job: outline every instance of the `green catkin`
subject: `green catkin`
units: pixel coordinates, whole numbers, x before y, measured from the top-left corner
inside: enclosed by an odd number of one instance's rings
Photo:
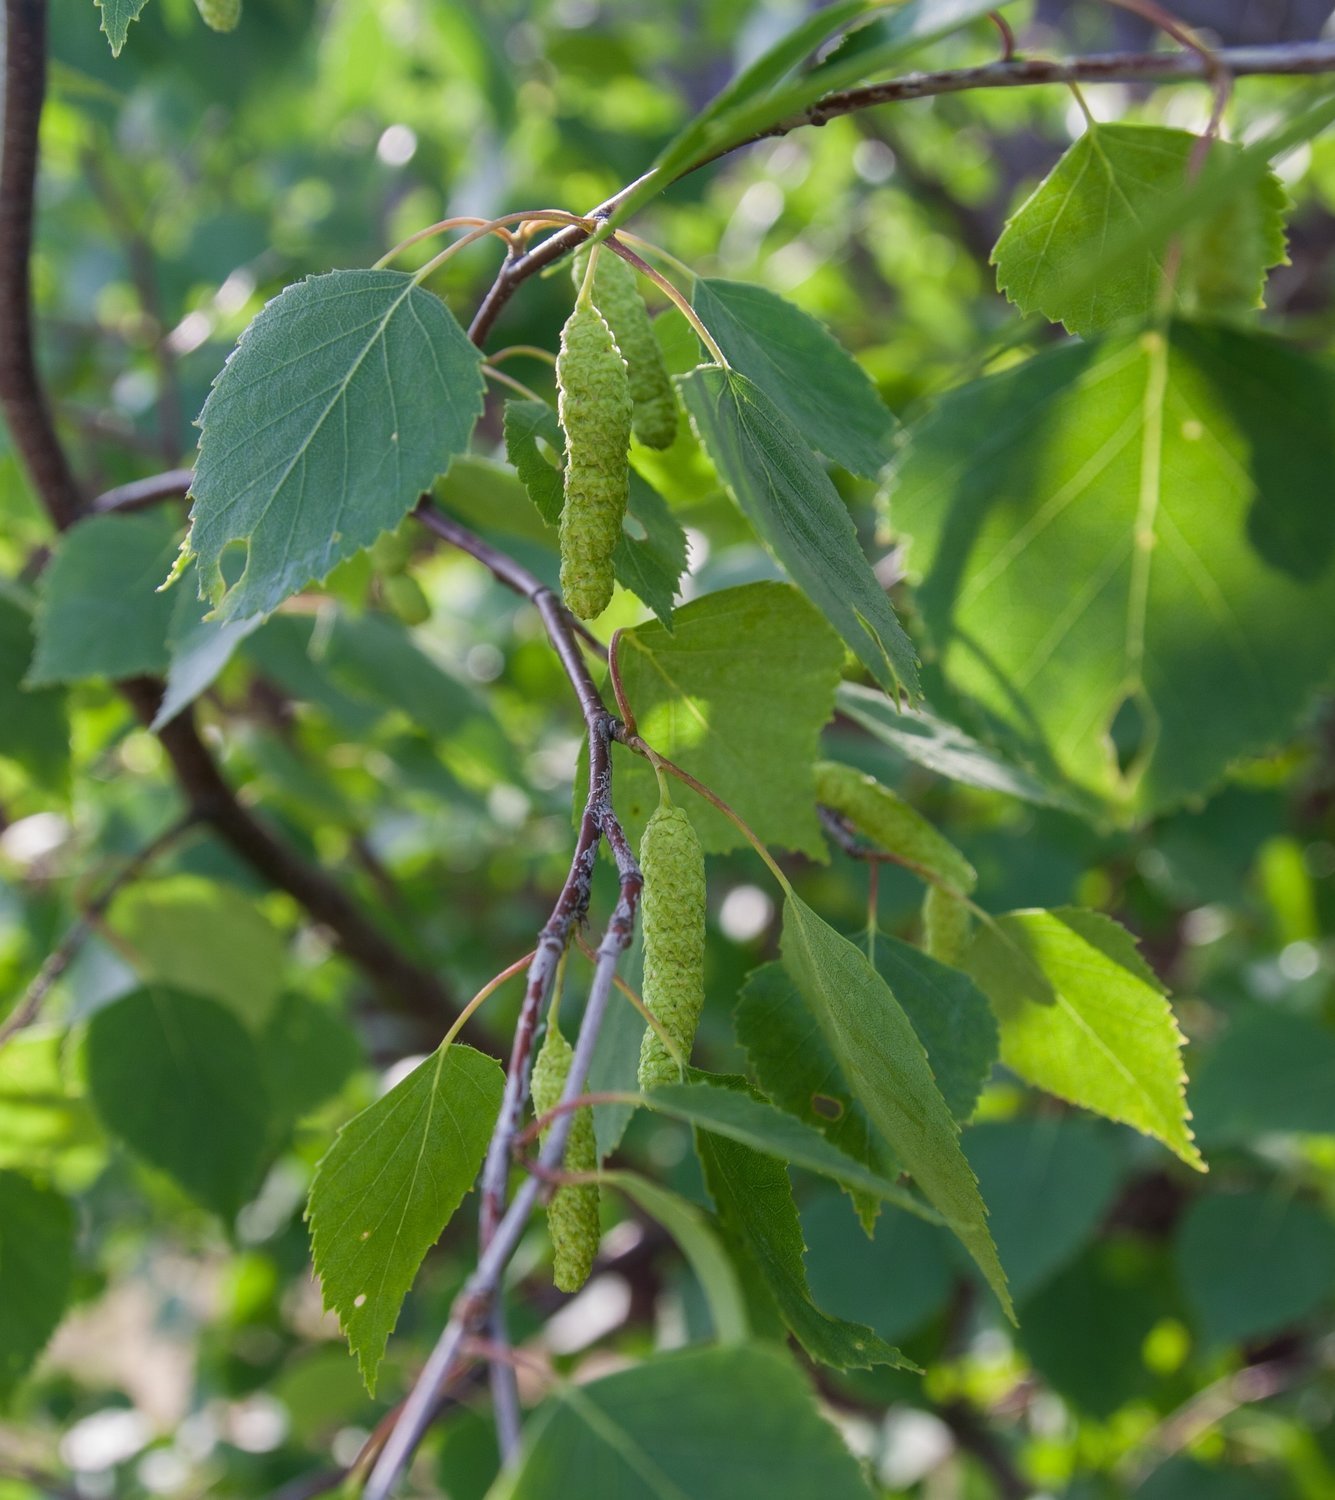
[[[635,271],[613,251],[602,250],[594,271],[593,301],[604,318],[627,365],[635,436],[646,446],[657,449],[669,448],[675,440],[678,422],[677,404],[671,381],[639,288]],[[582,285],[589,253],[586,248],[574,256],[573,268],[577,286]]]
[[[566,443],[564,498],[559,531],[562,593],[569,608],[582,619],[596,618],[609,604],[613,587],[612,555],[620,537],[629,494],[628,452],[633,414],[626,367],[606,322],[592,303],[578,302],[563,328],[556,369],[560,420]]]
[[[904,862],[915,865],[962,894],[972,891],[978,875],[963,855],[912,807],[873,778],[839,762],[819,762],[815,768],[817,801],[844,817],[861,833]]]
[[[960,966],[969,943],[971,932],[971,916],[968,906],[964,900],[938,886],[930,886],[925,894],[922,906],[923,949],[929,956],[954,967]]]
[[[599,1191],[596,1182],[559,1186],[548,1203],[547,1218],[554,1256],[553,1279],[558,1290],[573,1293],[581,1288],[590,1274],[600,1244]],[[552,1018],[532,1070],[530,1090],[536,1114],[543,1115],[559,1104],[574,1052]],[[596,1172],[598,1161],[592,1108],[584,1107],[575,1111],[564,1155],[564,1169],[571,1172]]]
[[[703,851],[692,824],[682,808],[660,805],[650,819],[641,842],[640,859],[643,875],[643,1000],[685,1058],[689,1058],[704,1002],[705,905],[706,883]],[[680,1080],[678,1066],[656,1032],[650,1027],[643,1038],[638,1075],[641,1090]]]
[[[242,10],[242,0],[195,0],[197,10],[207,26],[218,32],[229,32],[235,29],[239,23]]]

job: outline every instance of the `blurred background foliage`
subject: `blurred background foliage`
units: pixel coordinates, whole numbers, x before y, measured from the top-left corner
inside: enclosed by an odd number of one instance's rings
[[[1135,834],[1102,835],[1070,817],[939,782],[838,724],[831,747],[910,793],[979,866],[981,903],[994,910],[1078,901],[1118,915],[1171,987],[1190,1044],[1191,1102],[1212,1173],[1201,1181],[1141,1137],[1038,1100],[998,1073],[965,1137],[1020,1304],[1020,1329],[1005,1329],[942,1234],[889,1209],[869,1242],[844,1198],[796,1175],[814,1293],[829,1310],[872,1325],[928,1371],[820,1377],[829,1406],[888,1494],[952,1500],[1043,1494],[1081,1500],[1330,1500],[1335,1481],[1335,710],[1325,703],[1287,754],[1239,768],[1218,795]],[[251,0],[236,34],[207,33],[189,0],[153,0],[113,62],[89,0],[56,0],[35,275],[45,372],[80,472],[104,487],[189,459],[193,418],[237,335],[269,297],[306,273],[372,263],[392,242],[445,215],[591,206],[642,171],[674,129],[806,8],[777,0],[335,0]],[[370,1401],[310,1278],[301,1203],[331,1132],[439,1038],[439,1016],[387,1013],[291,904],[203,834],[189,836],[111,911],[36,1028],[0,1051],[0,1168],[47,1174],[78,1209],[73,1309],[30,1380],[10,1391],[0,1364],[0,1498],[308,1494],[307,1476],[349,1461],[386,1407]],[[579,724],[537,619],[468,560],[422,547],[412,564],[431,616],[410,632],[385,610],[384,583],[362,559],[253,635],[201,707],[229,777],[323,864],[336,869],[461,999],[527,948],[565,871]],[[1060,87],[901,104],[751,149],[672,188],[634,227],[701,272],[761,282],[823,318],[858,355],[898,414],[976,371],[1016,335],[986,262],[1006,215],[1079,131],[1074,101]],[[255,998],[255,946],[272,955],[264,1067],[300,1094],[273,1144],[273,1166],[231,1233],[101,1134],[81,1077],[78,1039],[92,1016],[147,975],[167,980],[178,949],[228,997]],[[142,845],[174,816],[160,752],[109,687],[48,692],[0,745],[0,992],[18,995],[70,919],[89,875]],[[562,1369],[593,1373],[650,1348],[688,1343],[705,1325],[696,1287],[660,1230],[611,1203],[602,1271],[574,1304],[549,1290],[540,1231],[516,1262],[514,1335]],[[1293,202],[1291,263],[1271,281],[1269,322],[1321,353],[1335,338],[1335,138],[1321,138],[1279,164]],[[712,1068],[741,1064],[730,1016],[744,974],[774,952],[774,907],[752,858],[711,861],[709,998],[700,1051]],[[692,533],[691,592],[771,574],[685,437],[652,475]],[[382,1398],[401,1395],[475,1255],[471,1211],[454,1222],[411,1293],[382,1378]],[[442,1420],[419,1470],[419,1493],[476,1500],[495,1474],[494,1440],[480,1389]],[[1039,5],[1021,32],[1026,52],[1145,44],[1145,23],[1087,0]],[[1231,42],[1316,36],[1331,3],[1200,0],[1178,10]],[[50,536],[11,456],[0,447],[0,574],[22,589]],[[497,402],[445,499],[483,530],[523,511],[504,500]],[[1205,89],[1089,88],[1097,115],[1200,128],[1210,113]],[[564,275],[525,286],[493,340],[552,348],[570,300]],[[638,1119],[620,1153],[696,1197],[703,1193],[682,1127]],[[865,921],[865,869],[794,864],[806,897],[850,931]],[[453,260],[435,285],[465,319],[496,269],[491,243]],[[1257,79],[1240,84],[1227,129],[1242,140],[1266,127],[1291,86]],[[884,930],[912,933],[917,889],[887,870],[876,898]],[[983,29],[936,49],[942,66],[986,58],[996,41]],[[512,986],[488,1005],[487,1028],[504,1037],[519,997]],[[551,556],[511,526],[504,544],[543,573]],[[846,496],[872,540],[870,487],[849,483]],[[538,389],[551,389],[544,365],[513,365]]]

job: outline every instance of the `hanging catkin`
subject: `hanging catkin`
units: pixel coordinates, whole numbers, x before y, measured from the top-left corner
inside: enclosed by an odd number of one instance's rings
[[[609,326],[628,369],[629,388],[633,404],[634,433],[644,445],[661,450],[671,446],[676,436],[678,417],[675,394],[633,268],[611,250],[601,251],[595,268],[592,295],[595,304]],[[583,283],[589,251],[586,247],[574,256],[574,274],[577,286]]]
[[[596,1183],[558,1186],[547,1207],[547,1220],[553,1247],[553,1280],[558,1289],[569,1293],[580,1289],[589,1276],[599,1245],[599,1190]],[[530,1089],[535,1111],[541,1117],[560,1102],[574,1053],[554,1019],[549,1022],[544,1040],[533,1066]],[[571,1172],[596,1172],[598,1161],[592,1109],[584,1106],[574,1113],[563,1161],[564,1169]]]
[[[608,606],[613,588],[612,554],[621,535],[629,491],[628,452],[632,414],[626,366],[605,320],[590,302],[578,301],[563,329],[556,369],[560,420],[565,436],[564,500],[560,523],[561,587],[567,605],[579,618],[593,619]]]
[[[644,1002],[677,1046],[684,1060],[689,1058],[704,1002],[705,900],[706,886],[703,850],[687,814],[676,806],[660,806],[650,818],[641,842],[640,859],[643,874]],[[657,1033],[650,1027],[643,1038],[638,1076],[641,1090],[680,1080],[678,1068]]]

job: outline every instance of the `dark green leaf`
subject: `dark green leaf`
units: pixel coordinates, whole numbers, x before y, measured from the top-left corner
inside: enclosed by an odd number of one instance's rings
[[[522,1457],[492,1488],[488,1500],[569,1500],[572,1474],[600,1500],[735,1500],[744,1495],[772,1500],[868,1500],[859,1467],[834,1430],[819,1415],[806,1384],[783,1353],[760,1345],[674,1353],[590,1383],[565,1385],[545,1402],[527,1427]]]
[[[24,690],[22,683],[31,666],[35,642],[32,616],[27,608],[0,591],[0,756],[15,761],[43,791],[59,796],[67,792],[69,772],[70,736],[64,693],[55,689]]]
[[[222,621],[266,613],[398,524],[420,496],[465,448],[482,406],[481,356],[441,301],[403,273],[387,270],[334,271],[290,286],[254,319],[216,381],[202,413],[189,546],[198,559],[201,592],[211,598]],[[230,587],[223,576],[223,555],[236,544],[246,553],[245,571]]]
[[[28,680],[33,685],[101,677],[117,679],[166,669],[169,659],[167,639],[175,602],[169,595],[156,592],[170,566],[176,547],[174,526],[164,515],[94,516],[66,532],[53,559],[42,575],[36,623],[37,646]]]
[[[70,1204],[57,1193],[13,1171],[0,1171],[0,1408],[4,1405],[47,1343],[64,1312],[72,1290],[76,1219]]]
[[[1008,1315],[1013,1316],[1004,1276],[986,1223],[986,1211],[972,1171],[959,1145],[958,1130],[933,1077],[926,1054],[899,1002],[859,949],[835,932],[792,893],[785,902],[782,954],[785,967],[818,1019],[849,1083],[882,1136],[973,1257]]]
[[[107,1128],[147,1162],[167,1173],[190,1195],[225,1218],[232,1218],[257,1187],[269,1139],[270,1111],[258,1047],[234,1015],[214,1000],[161,986],[139,990],[96,1013],[87,1033],[87,1064],[90,1098]]]
[[[1317,1206],[1291,1197],[1286,1190],[1213,1196],[1194,1202],[1177,1231],[1176,1260],[1180,1281],[1205,1340],[1215,1346],[1275,1333],[1301,1319],[1328,1300],[1335,1281],[1335,1225]]]
[[[321,1282],[325,1306],[336,1312],[370,1391],[374,1394],[378,1368],[404,1299],[422,1261],[473,1184],[500,1108],[504,1079],[498,1063],[470,1048],[458,1044],[440,1048],[379,1100],[344,1126],[320,1163],[311,1187],[308,1210],[315,1268]]]
[[[859,544],[851,517],[822,466],[782,412],[743,374],[705,365],[678,380],[697,432],[726,485],[768,549],[826,617],[882,686],[916,697],[919,690],[915,654]]]
[[[1335,1031],[1319,1020],[1285,1012],[1260,1008],[1236,1018],[1197,1071],[1193,1070],[1191,1094],[1196,1131],[1203,1140],[1242,1143],[1265,1134],[1279,1132],[1335,1134]]]
[[[767,289],[752,284],[700,277],[693,289],[693,306],[733,367],[762,390],[811,446],[851,472],[874,478],[888,459],[895,422],[870,379],[851,356],[818,320]]]

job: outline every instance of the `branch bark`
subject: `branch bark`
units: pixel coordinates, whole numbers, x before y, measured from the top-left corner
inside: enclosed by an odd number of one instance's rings
[[[1335,42],[1222,49],[1206,57],[1197,52],[1112,53],[1079,58],[1053,59],[1009,58],[972,68],[918,73],[825,96],[805,110],[692,163],[674,182],[747,146],[879,105],[976,90],[1025,87],[1049,84],[1128,82],[1163,83],[1212,80],[1220,70],[1231,76],[1313,76],[1335,71]],[[574,250],[588,236],[583,228],[573,226],[559,230],[521,256],[506,259],[468,329],[473,341],[483,343],[510,298],[523,283]],[[587,217],[594,220],[608,220],[650,174],[645,174],[596,207]]]

